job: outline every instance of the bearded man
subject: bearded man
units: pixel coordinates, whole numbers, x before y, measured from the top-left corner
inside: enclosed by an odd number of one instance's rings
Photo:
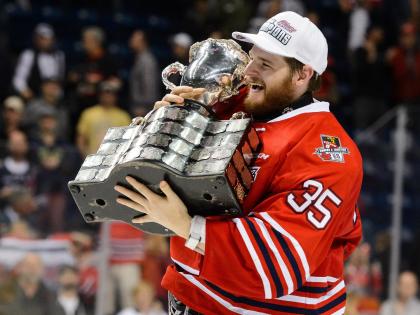
[[[329,103],[313,100],[312,93],[319,84],[319,77],[327,66],[327,42],[320,30],[309,20],[293,12],[282,12],[271,18],[261,27],[258,34],[232,33],[235,39],[253,44],[250,54],[251,60],[245,72],[249,89],[244,108],[253,118],[255,127],[263,144],[253,166],[254,183],[244,202],[246,216],[235,218],[205,218],[198,216],[190,217],[184,204],[166,182],[159,183],[164,196],[157,195],[132,177],[126,177],[134,191],[117,185],[115,189],[127,198],[117,198],[119,203],[146,214],[133,223],[157,222],[177,234],[171,238],[171,257],[174,264],[169,266],[161,284],[169,291],[169,314],[344,314],[346,293],[343,277],[343,263],[361,239],[361,224],[356,204],[362,181],[362,159],[356,146],[329,110]],[[200,94],[203,90],[180,87],[155,104],[156,108],[174,103],[182,104],[185,99]]]

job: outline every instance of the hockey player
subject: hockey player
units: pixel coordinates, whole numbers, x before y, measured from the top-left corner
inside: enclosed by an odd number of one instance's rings
[[[165,181],[159,185],[165,196],[161,197],[133,178],[127,178],[135,191],[116,185],[116,189],[129,199],[119,198],[117,202],[147,214],[133,222],[157,222],[178,234],[171,238],[171,257],[174,263],[168,268],[161,284],[170,292],[170,314],[344,314],[346,293],[343,277],[343,263],[361,239],[361,222],[356,204],[362,181],[362,161],[358,149],[330,111],[328,103],[314,100],[312,95],[327,64],[327,42],[320,30],[306,18],[292,12],[283,12],[269,19],[260,29],[258,34],[233,33],[234,39],[253,43],[250,53],[251,61],[246,70],[249,91],[245,105],[246,111],[254,116],[254,124],[264,145],[253,167],[254,183],[243,205],[250,215],[232,219],[212,219],[188,215],[186,207]],[[171,102],[182,103],[185,96],[198,91],[187,87],[180,87],[155,105],[167,105]]]

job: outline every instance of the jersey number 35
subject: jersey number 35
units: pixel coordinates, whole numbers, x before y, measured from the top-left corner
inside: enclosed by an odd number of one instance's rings
[[[332,202],[338,207],[341,203],[341,199],[329,189],[324,189],[323,185],[321,182],[314,180],[308,180],[303,183],[303,187],[308,191],[302,194],[303,201],[300,205],[296,200],[296,196],[292,193],[288,194],[287,201],[290,206],[294,211],[298,213],[302,213],[306,211],[307,220],[318,229],[324,229],[331,219],[331,211],[324,204],[325,200],[329,199]],[[319,213],[317,214],[312,210],[316,209]],[[314,191],[309,194],[309,190]],[[309,210],[310,206],[314,206]],[[310,188],[312,187],[316,190]]]

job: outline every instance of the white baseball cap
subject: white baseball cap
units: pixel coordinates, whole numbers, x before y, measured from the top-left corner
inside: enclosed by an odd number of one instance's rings
[[[308,19],[292,11],[282,12],[267,20],[260,28],[258,34],[254,34],[238,32],[233,32],[232,35],[237,40],[251,43],[261,49],[273,54],[294,58],[306,65],[310,65],[318,74],[322,74],[325,70],[327,66],[328,47],[326,39],[318,27]]]

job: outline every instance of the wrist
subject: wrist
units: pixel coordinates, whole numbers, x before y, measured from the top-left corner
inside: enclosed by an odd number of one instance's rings
[[[178,225],[173,231],[179,236],[185,239],[188,239],[191,227],[192,218],[188,215],[187,215],[185,219],[181,220],[181,224]]]

